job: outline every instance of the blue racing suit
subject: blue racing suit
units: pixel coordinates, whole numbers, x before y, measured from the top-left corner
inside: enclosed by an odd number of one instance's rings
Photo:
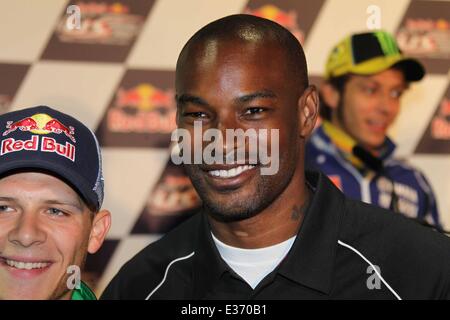
[[[356,144],[353,139],[327,121],[323,121],[321,125],[314,131],[306,146],[306,164],[307,168],[320,170],[328,176],[348,197],[385,208],[392,209],[393,198],[395,198],[397,211],[407,216],[432,224],[439,229],[441,229],[436,201],[431,187],[422,173],[408,165],[405,161],[393,158],[393,153],[395,149],[395,145],[388,137],[380,150],[379,158],[383,166],[383,170],[377,172],[371,169],[358,158],[353,155],[351,146]]]

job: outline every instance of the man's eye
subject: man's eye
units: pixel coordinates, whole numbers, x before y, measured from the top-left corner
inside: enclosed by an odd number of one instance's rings
[[[403,91],[399,90],[392,90],[390,94],[391,97],[397,99],[401,97],[403,93]]]
[[[7,205],[0,205],[0,213],[4,213],[11,212],[13,209]]]
[[[62,210],[55,208],[49,208],[48,211],[49,214],[55,216],[63,216],[68,215],[63,211]]]
[[[375,89],[377,88],[369,87],[364,87],[363,89],[366,94],[371,95],[375,94],[377,90]]]
[[[248,115],[261,113],[265,111],[265,109],[261,107],[250,107],[252,108],[247,108],[244,114]]]
[[[207,117],[206,113],[202,112],[188,112],[184,113],[185,118],[186,117],[189,117],[199,119],[199,118],[202,119]]]

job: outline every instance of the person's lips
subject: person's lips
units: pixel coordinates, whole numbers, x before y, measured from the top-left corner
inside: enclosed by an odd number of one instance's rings
[[[232,178],[238,176],[242,173],[249,170],[253,169],[256,165],[239,165],[239,166],[228,168],[218,168],[214,170],[210,170],[209,169],[208,174],[214,177],[225,178],[223,179]]]
[[[201,170],[202,169],[206,174],[208,182],[216,189],[226,191],[224,190],[236,189],[240,187],[250,178],[257,172],[258,165],[252,165],[248,164],[238,165],[234,164],[232,165],[220,165],[202,166]]]
[[[388,127],[388,123],[386,121],[380,120],[367,120],[366,122],[370,130],[377,133],[385,133]]]
[[[0,261],[1,265],[5,268],[14,276],[21,278],[28,278],[36,276],[48,270],[51,265],[52,265],[52,261],[47,260],[38,258],[22,257],[7,257],[1,256]]]

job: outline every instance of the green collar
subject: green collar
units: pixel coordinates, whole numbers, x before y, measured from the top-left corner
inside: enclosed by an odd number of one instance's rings
[[[74,289],[72,295],[71,300],[97,300],[96,296],[95,295],[91,289],[83,282],[81,280],[80,284],[80,288],[78,289]]]

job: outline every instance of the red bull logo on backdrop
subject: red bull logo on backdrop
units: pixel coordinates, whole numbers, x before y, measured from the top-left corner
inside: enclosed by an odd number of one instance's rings
[[[271,20],[281,25],[287,29],[298,39],[301,44],[303,44],[305,39],[304,32],[299,28],[298,21],[297,12],[294,10],[284,11],[276,6],[272,4],[267,4],[253,10],[248,8],[243,12],[250,14],[263,18]]]
[[[1,135],[5,137],[18,130],[34,133],[29,140],[23,140],[12,138],[4,139],[1,144],[0,152],[0,156],[13,152],[24,151],[32,151],[53,152],[70,160],[75,162],[75,146],[68,142],[64,145],[59,143],[54,139],[50,137],[43,137],[40,141],[40,135],[55,134],[63,134],[73,142],[77,142],[74,136],[74,128],[70,126],[66,126],[58,120],[46,114],[35,114],[35,115],[16,121],[8,121],[6,125],[6,129]]]
[[[108,112],[107,123],[110,130],[114,132],[118,132],[127,133],[131,132],[138,133],[170,133],[175,127],[176,110],[173,90],[162,90],[148,83],[142,83],[129,89],[119,88],[113,106]]]

